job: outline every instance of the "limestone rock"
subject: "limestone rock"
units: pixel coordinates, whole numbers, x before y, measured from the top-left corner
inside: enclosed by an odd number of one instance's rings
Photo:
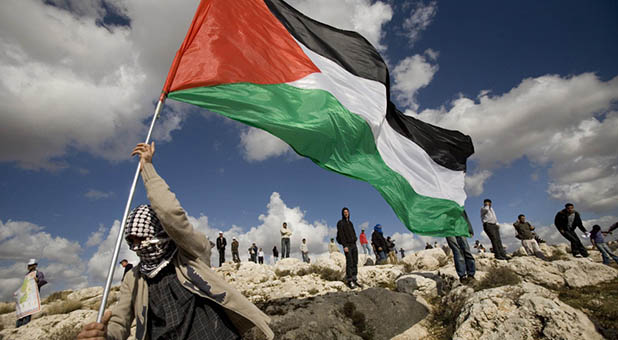
[[[32,321],[25,326],[18,328],[6,329],[0,332],[0,337],[4,340],[43,339],[66,339],[75,338],[85,323],[91,322],[95,320],[97,312],[92,310],[77,310],[67,314],[61,314],[42,317]],[[73,335],[69,338],[67,335]]]
[[[359,267],[357,276],[358,280],[361,284],[366,285],[370,287],[394,287],[396,279],[403,274],[400,266],[392,265],[382,265],[380,266],[373,266]]]
[[[99,286],[94,286],[96,287],[90,287],[82,289],[75,291],[67,296],[67,299],[79,301],[85,300],[89,298],[91,298],[102,295],[103,293],[103,287]]]
[[[517,339],[530,340],[542,338],[547,339],[574,339],[599,340],[603,337],[596,331],[594,325],[584,313],[569,306],[559,301],[553,293],[547,289],[527,282],[523,282],[515,286],[507,286],[475,292],[466,302],[457,320],[457,328],[452,339]]]
[[[448,258],[445,253],[441,248],[435,248],[433,249],[422,250],[418,252],[410,254],[403,258],[403,262],[409,264],[413,270],[436,270],[447,262]]]
[[[526,256],[528,255],[524,247],[522,246],[520,247],[512,253],[512,256],[517,257]]]
[[[310,267],[310,264],[302,262],[302,261],[296,258],[287,258],[279,260],[274,267],[274,271],[277,276],[297,275],[299,271],[303,270],[307,271]],[[333,253],[334,257],[332,258],[337,258],[336,253]],[[338,254],[342,256],[342,254]]]
[[[420,294],[426,296],[438,296],[438,280],[441,280],[439,276],[430,272],[428,273],[414,273],[401,276],[396,281],[397,291],[414,295]]]

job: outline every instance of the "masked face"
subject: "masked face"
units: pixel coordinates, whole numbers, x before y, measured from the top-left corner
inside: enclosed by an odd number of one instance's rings
[[[157,272],[168,263],[176,248],[175,244],[166,233],[155,213],[149,205],[140,205],[132,211],[127,220],[125,232],[125,237],[131,250],[135,252],[140,259],[140,271],[147,275],[156,275]]]

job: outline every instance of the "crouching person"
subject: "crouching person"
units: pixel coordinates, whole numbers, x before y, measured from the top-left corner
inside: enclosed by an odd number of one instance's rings
[[[127,273],[121,284],[119,301],[110,311],[106,311],[101,323],[85,324],[77,339],[126,339],[129,335],[132,322],[136,321],[136,339],[240,339],[243,333],[254,326],[259,328],[270,340],[275,336],[267,324],[271,319],[209,268],[211,246],[206,236],[193,228],[180,204],[165,182],[157,173],[151,163],[156,146],[139,143],[131,154],[140,156],[141,174],[151,206],[142,205],[134,209],[126,220],[125,238],[131,250],[135,251],[141,262]]]

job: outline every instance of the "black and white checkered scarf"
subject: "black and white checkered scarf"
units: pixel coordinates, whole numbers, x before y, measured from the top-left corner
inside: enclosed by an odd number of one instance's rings
[[[163,228],[153,209],[148,205],[140,205],[134,209],[129,215],[126,222],[125,233],[126,240],[130,235],[146,239],[140,244],[129,245],[131,250],[135,251],[140,259],[139,270],[144,274],[151,278],[156,276],[158,272],[170,262],[177,249],[176,245],[167,234]]]

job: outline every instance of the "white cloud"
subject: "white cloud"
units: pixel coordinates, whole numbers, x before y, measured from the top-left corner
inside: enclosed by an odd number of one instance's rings
[[[3,117],[0,126],[0,160],[14,162],[25,169],[58,169],[66,167],[63,157],[68,148],[86,152],[110,160],[127,159],[131,147],[145,135],[146,125],[142,121],[151,115],[153,100],[157,99],[171,60],[183,37],[196,5],[195,1],[180,1],[164,4],[170,8],[144,1],[133,1],[121,8],[131,20],[132,27],[101,27],[96,24],[105,12],[100,1],[91,2],[54,0],[57,7],[38,1],[5,1],[0,18],[0,71],[4,75],[0,81],[0,111]],[[155,135],[164,140],[169,140],[169,132],[179,128],[181,119],[172,109],[177,106],[171,103],[159,123]],[[69,7],[73,12],[60,9]],[[16,148],[9,145],[21,145]]]
[[[30,222],[9,220],[5,224],[0,220],[0,262],[10,264],[6,267],[0,266],[0,300],[11,300],[13,292],[19,287],[26,272],[26,264],[29,258],[35,258],[39,264],[39,270],[44,272],[49,283],[42,291],[43,295],[50,293],[53,289],[57,290],[66,287],[74,287],[84,283],[85,278],[83,274],[84,266],[80,257],[82,249],[79,243],[60,237],[55,237],[44,231],[44,228]]]
[[[385,50],[386,46],[382,40],[385,34],[382,28],[384,24],[390,21],[393,15],[393,11],[390,5],[382,1],[358,0],[340,0],[336,1],[326,0],[292,0],[287,2],[289,3],[301,12],[314,19],[341,29],[355,31],[361,34],[379,50]]]
[[[465,179],[465,190],[468,195],[473,197],[478,196],[483,193],[484,189],[484,182],[492,176],[492,172],[487,170],[483,170],[473,174],[466,174]]]
[[[91,257],[88,261],[87,267],[88,281],[92,284],[103,284],[107,277],[108,272],[120,226],[120,221],[115,220],[111,228],[103,228],[108,231],[107,236],[99,245],[96,252]],[[127,244],[123,239],[118,257],[118,262],[123,259],[127,259],[131,263],[136,264],[140,261],[133,251],[130,250]],[[119,263],[114,272],[114,282],[118,283],[122,277],[123,272]]]
[[[104,192],[93,189],[89,189],[83,196],[91,200],[107,199],[113,196],[113,192]]]
[[[251,127],[250,127],[241,133],[241,141],[240,145],[243,151],[244,158],[248,161],[262,161],[268,158],[280,156],[289,153],[293,152],[290,146],[278,138],[263,130]]]
[[[103,241],[103,237],[106,230],[106,228],[102,225],[100,225],[98,230],[95,232],[91,233],[86,243],[86,247],[91,247],[99,244]]]
[[[616,208],[614,203],[618,197],[618,189],[615,184],[618,180],[618,155],[615,147],[618,143],[618,112],[610,110],[618,98],[618,77],[604,82],[594,74],[585,73],[576,76],[564,77],[550,75],[525,79],[517,86],[502,95],[491,95],[489,91],[483,91],[476,100],[464,97],[454,100],[449,109],[424,110],[417,116],[422,120],[471,135],[476,151],[472,158],[479,162],[479,168],[490,170],[506,165],[524,156],[534,164],[549,167],[550,184],[547,191],[554,198],[564,201],[572,201],[585,210],[600,212]],[[414,116],[413,109],[405,113]]]
[[[431,1],[428,3],[420,2],[411,10],[410,15],[404,22],[403,27],[405,30],[405,34],[408,38],[411,45],[413,45],[420,37],[422,32],[430,25],[437,13],[438,8],[436,1]]]
[[[438,65],[430,63],[425,55],[416,55],[407,57],[400,61],[395,67],[392,74],[394,79],[394,83],[392,87],[394,93],[397,100],[407,107],[411,107],[415,111],[418,107],[416,100],[416,95],[419,90],[427,86],[432,80],[434,75],[438,70]],[[437,51],[429,50],[425,53],[433,62],[437,56]]]

